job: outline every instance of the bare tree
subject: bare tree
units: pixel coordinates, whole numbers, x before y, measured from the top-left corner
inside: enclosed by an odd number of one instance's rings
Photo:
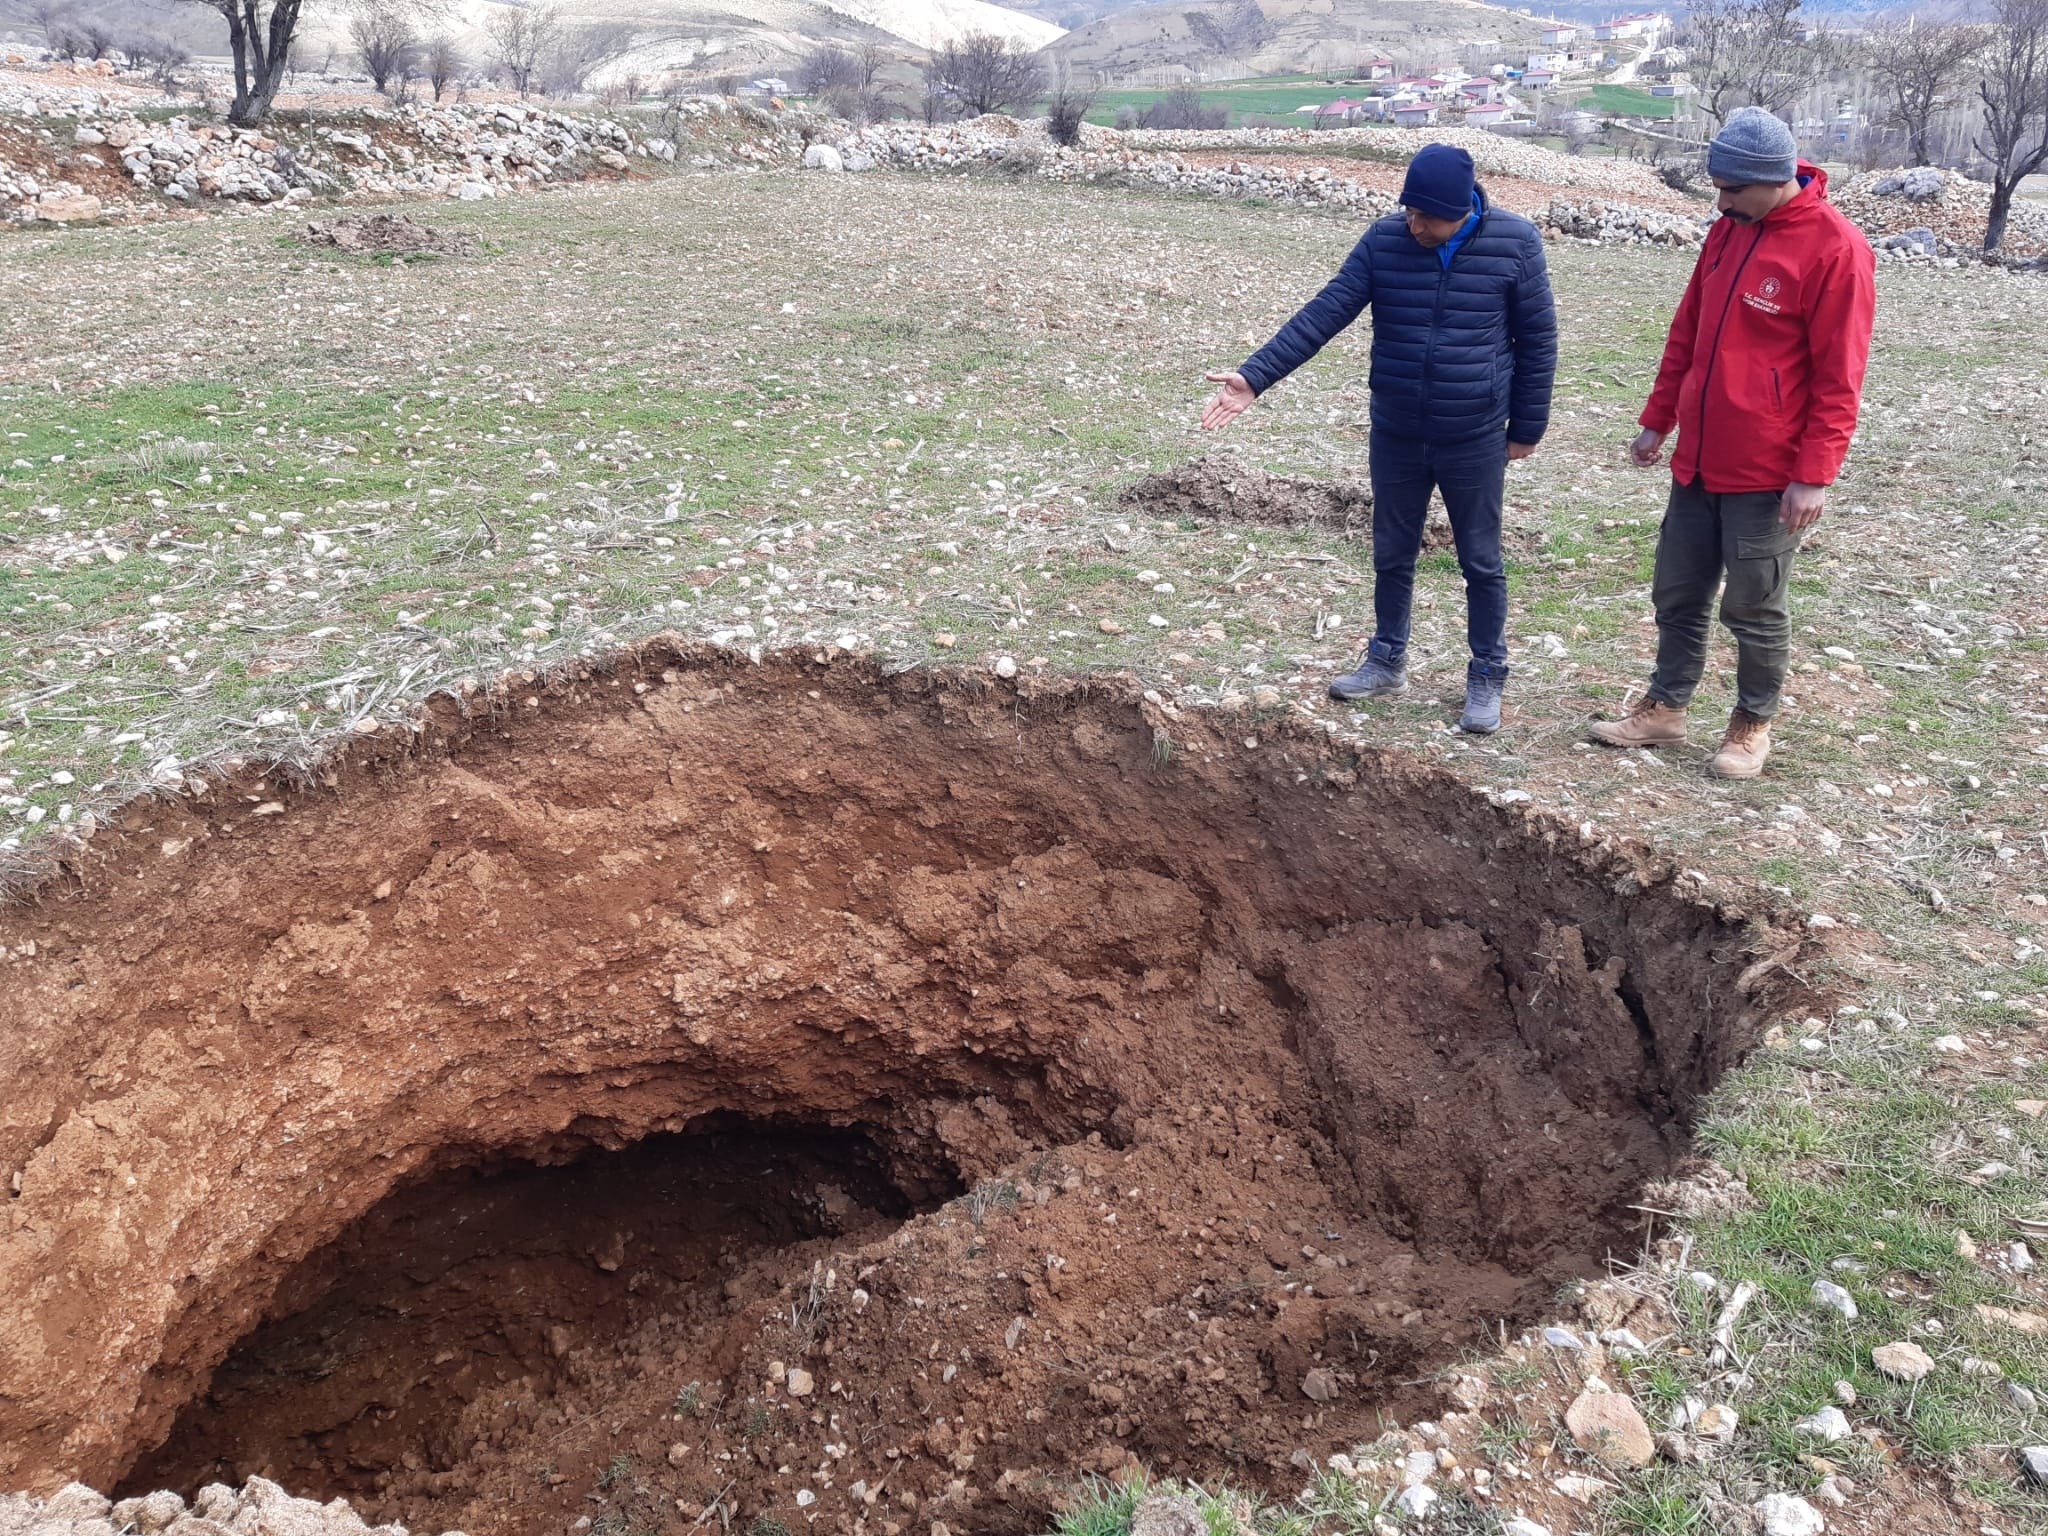
[[[1830,32],[1800,16],[1801,0],[1692,0],[1682,39],[1701,111],[1717,125],[1741,106],[1758,105],[1782,117],[1789,116],[1810,91],[1825,81],[1840,60],[1842,50]]]
[[[89,19],[80,26],[78,33],[81,49],[87,58],[95,63],[105,59],[114,48],[114,34],[108,26],[96,19]]]
[[[824,44],[812,50],[800,64],[797,74],[798,87],[805,95],[820,96],[844,88],[858,90],[863,86],[861,65],[853,54],[835,45]]]
[[[1099,93],[1096,88],[1084,88],[1076,82],[1070,65],[1063,59],[1054,70],[1048,110],[1047,131],[1055,144],[1071,148],[1079,144],[1082,126],[1089,112],[1093,109]]]
[[[491,46],[493,61],[502,69],[521,98],[528,96],[537,84],[542,65],[561,44],[563,30],[558,8],[549,0],[540,3],[508,6],[494,11],[484,22],[484,30]]]
[[[969,33],[939,49],[931,62],[941,88],[969,114],[979,115],[1032,104],[1046,91],[1046,74],[1043,65],[1020,43],[987,33]]]
[[[959,105],[947,88],[936,63],[927,63],[923,69],[921,86],[916,103],[917,114],[928,127],[944,121],[955,115]]]
[[[1984,28],[1959,23],[1921,23],[1916,16],[1881,21],[1871,29],[1865,51],[1870,73],[1884,95],[1886,119],[1906,134],[1912,165],[1932,164],[1929,146],[1930,125],[1937,116],[1967,98],[1973,65],[1988,39]]]
[[[1984,120],[1975,146],[1989,166],[1993,190],[1983,249],[1995,250],[2003,239],[2014,195],[2021,181],[2048,163],[2048,0],[1994,0],[1990,43],[1983,57],[1983,72],[1979,87]]]
[[[1210,130],[1223,128],[1229,121],[1229,107],[1208,105],[1194,85],[1183,82],[1173,87],[1146,108],[1133,125],[1147,129],[1192,130],[1197,129]]]
[[[234,68],[235,94],[226,114],[231,125],[254,128],[267,116],[287,72],[287,60],[298,29],[305,0],[185,0],[217,11],[226,20]]]
[[[634,31],[626,24],[593,24],[562,29],[558,44],[542,57],[540,83],[545,93],[556,96],[571,96],[584,91],[592,74],[600,67],[629,53],[634,45]]]
[[[424,76],[431,89],[436,102],[441,101],[445,92],[465,71],[467,64],[456,42],[447,33],[437,33],[425,43],[422,59]]]
[[[349,23],[349,39],[378,93],[385,93],[393,78],[403,81],[419,62],[422,46],[410,15],[388,0],[354,0]]]

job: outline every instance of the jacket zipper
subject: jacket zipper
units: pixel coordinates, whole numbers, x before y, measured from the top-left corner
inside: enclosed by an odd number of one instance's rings
[[[1429,403],[1432,397],[1434,354],[1443,319],[1443,306],[1451,266],[1482,232],[1485,219],[1491,211],[1489,207],[1483,211],[1471,232],[1451,255],[1449,264],[1439,260],[1439,279],[1435,299],[1428,346],[1426,350],[1422,394],[1425,412],[1429,409]]]
[[[1731,279],[1717,327],[1706,370],[1702,378],[1699,411],[1699,438],[1703,446],[1705,417],[1712,375],[1718,360],[1720,342],[1725,331],[1726,320],[1747,264],[1760,244],[1764,231],[1763,225],[1759,223],[1750,247],[1746,250]],[[1699,473],[1700,455],[1695,452],[1696,474]]]
[[[1782,394],[1778,369],[1774,367],[1771,371],[1771,379],[1773,388],[1774,406],[1781,414],[1783,409]]]

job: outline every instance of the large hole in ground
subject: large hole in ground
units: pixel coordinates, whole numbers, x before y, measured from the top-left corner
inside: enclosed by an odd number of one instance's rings
[[[1024,1530],[1078,1470],[1137,1456],[1162,1469],[1286,1489],[1297,1449],[1324,1454],[1435,1405],[1430,1372],[1640,1243],[1637,1192],[1683,1157],[1692,1108],[1754,1033],[1791,940],[1643,859],[1486,800],[1413,760],[1340,750],[1304,727],[1239,715],[1171,715],[1111,683],[991,689],[978,679],[653,651],[462,709],[438,700],[419,739],[362,741],[304,790],[247,775],[174,803],[143,806],[0,920],[0,1174],[14,1190],[0,1253],[0,1487],[81,1478],[131,1487],[263,1474],[418,1528],[558,1533],[586,1514],[613,1533],[763,1519]]]

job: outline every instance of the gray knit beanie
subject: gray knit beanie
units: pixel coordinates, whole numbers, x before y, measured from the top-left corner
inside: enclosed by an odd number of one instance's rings
[[[1789,182],[1796,177],[1798,148],[1790,129],[1779,118],[1761,107],[1746,106],[1731,114],[1708,147],[1708,175],[1741,184]]]

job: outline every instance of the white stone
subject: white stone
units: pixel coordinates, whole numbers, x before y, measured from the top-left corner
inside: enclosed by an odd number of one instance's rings
[[[1934,1361],[1918,1345],[1908,1342],[1895,1342],[1872,1349],[1872,1362],[1880,1372],[1893,1379],[1916,1382],[1931,1374],[1935,1367]]]
[[[1531,1519],[1517,1515],[1505,1522],[1502,1529],[1504,1536],[1553,1536],[1549,1528]]]
[[[1419,1521],[1427,1518],[1431,1509],[1438,1499],[1438,1495],[1426,1485],[1417,1485],[1403,1490],[1396,1500],[1398,1507],[1411,1518]]]
[[[1859,1310],[1853,1297],[1845,1288],[1831,1281],[1815,1280],[1811,1288],[1811,1297],[1815,1303],[1837,1313],[1846,1320],[1855,1321],[1859,1315]]]
[[[1811,1415],[1796,1422],[1793,1427],[1796,1432],[1812,1435],[1831,1443],[1849,1438],[1852,1432],[1849,1422],[1840,1408],[1830,1405],[1821,1408]]]
[[[804,152],[803,165],[805,169],[839,173],[844,170],[844,163],[838,150],[830,145],[813,144]]]
[[[1803,1498],[1774,1492],[1758,1501],[1753,1507],[1761,1522],[1764,1536],[1820,1536],[1827,1526],[1821,1513]]]

